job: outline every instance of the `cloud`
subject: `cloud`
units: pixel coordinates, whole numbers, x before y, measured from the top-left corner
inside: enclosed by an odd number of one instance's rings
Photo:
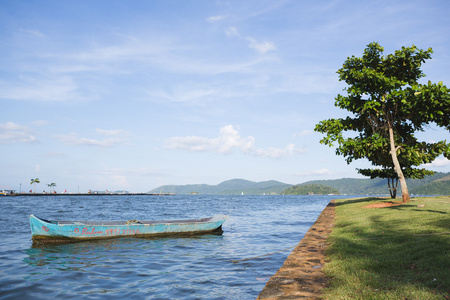
[[[66,144],[71,145],[84,145],[89,146],[108,147],[112,147],[118,145],[123,145],[128,143],[128,132],[121,130],[110,130],[96,129],[96,131],[99,135],[106,136],[105,138],[101,139],[96,139],[80,137],[77,133],[72,133],[64,135],[57,135],[56,137],[61,141]]]
[[[44,34],[37,30],[29,29],[20,29],[20,31],[33,35],[39,37],[47,37]]]
[[[35,120],[37,121],[33,121],[31,124],[38,127],[45,126],[50,124],[50,122],[46,120]]]
[[[226,16],[224,15],[220,15],[216,16],[212,16],[207,18],[206,21],[210,23],[214,23],[222,20],[226,18]]]
[[[21,76],[15,80],[12,80],[8,82],[0,82],[0,98],[7,99],[18,100],[41,101],[49,102],[50,101],[59,102],[79,98],[77,92],[78,86],[72,78],[68,76],[60,76],[52,78],[35,78],[28,76]]]
[[[38,141],[33,134],[31,129],[25,126],[20,125],[12,122],[8,122],[3,124],[0,123],[0,143],[4,144],[21,143],[30,143]]]
[[[99,184],[101,186],[107,187],[110,186],[116,186],[115,190],[120,189],[128,188],[131,186],[130,181],[132,182],[135,181],[135,178],[148,177],[155,177],[165,175],[165,171],[160,169],[138,168],[134,169],[112,168],[107,168],[94,173],[99,178],[101,178]],[[131,180],[128,178],[132,178]]]
[[[450,166],[450,160],[449,160],[446,158],[437,158],[431,163],[425,164],[422,166],[426,168],[435,167],[439,168],[443,167]]]
[[[265,157],[278,158],[291,156],[307,152],[305,149],[299,148],[295,148],[295,144],[288,144],[285,149],[275,148],[271,147],[267,149],[259,149],[255,150],[255,155]]]
[[[275,45],[273,43],[266,41],[260,42],[255,39],[256,38],[250,37],[245,37],[241,36],[236,27],[232,26],[233,27],[229,27],[225,30],[225,34],[229,37],[239,37],[239,38],[247,40],[249,43],[249,47],[256,50],[258,52],[262,54],[276,49]]]
[[[225,30],[225,34],[230,37],[235,36],[240,36],[236,27],[232,26],[233,27],[230,27]]]
[[[263,54],[269,51],[275,50],[275,48],[274,44],[266,41],[262,42],[257,42],[255,39],[251,38],[246,39],[250,42],[249,47],[254,49],[258,52],[262,54]]]
[[[181,137],[173,137],[166,141],[165,147],[171,149],[181,149],[196,152],[200,152],[209,151],[223,154],[233,152],[234,149],[239,149],[245,153],[254,146],[254,138],[252,137],[242,138],[232,125],[228,125],[221,128],[219,137],[215,138],[208,138],[195,136]]]
[[[255,138],[251,136],[245,137],[246,138],[240,136],[238,131],[231,125],[221,127],[219,137],[215,138],[208,138],[196,136],[178,137],[172,137],[165,142],[165,147],[171,149],[178,149],[187,150],[193,152],[210,152],[222,154],[227,154],[232,153],[236,150],[248,155],[263,157],[278,158],[290,156],[305,152],[306,150],[299,148],[297,148],[292,144],[287,145],[285,149],[282,149],[271,147],[267,149],[255,149]]]
[[[125,134],[125,131],[121,129],[115,130],[110,130],[96,129],[96,132],[101,135],[110,136],[120,136]]]
[[[299,133],[294,135],[297,136],[299,136],[303,137],[301,136],[306,136],[310,135],[314,133],[314,131],[310,130],[304,130]]]
[[[108,168],[99,172],[100,175],[114,176],[118,176],[120,175],[128,177],[151,177],[163,175],[165,174],[165,171],[160,169],[139,168],[133,169],[111,168],[110,168]]]
[[[44,155],[47,157],[52,157],[54,158],[59,157],[63,157],[67,155],[66,153],[62,152],[49,152]]]
[[[314,170],[306,172],[298,172],[294,174],[294,176],[298,176],[302,177],[313,176],[330,175],[333,173],[330,170],[326,169],[317,169],[319,170]]]

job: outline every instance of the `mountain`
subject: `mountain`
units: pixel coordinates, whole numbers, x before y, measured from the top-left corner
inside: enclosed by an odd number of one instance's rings
[[[274,194],[280,194],[285,190],[294,186],[273,180],[260,182],[255,182],[242,179],[231,179],[223,182],[217,185],[198,184],[184,185],[166,185],[153,189],[148,193],[165,193],[188,194],[194,193],[203,194],[214,194],[219,195],[223,194],[234,195],[239,195],[243,193],[247,195]],[[331,189],[337,190],[340,194],[355,195],[375,194],[388,195],[389,193],[386,179],[367,179],[346,178],[342,179],[309,181],[295,186],[316,185],[321,185]],[[450,173],[437,173],[422,179],[407,179],[407,183],[409,192],[414,195],[450,195]],[[397,194],[401,196],[401,188],[399,184]],[[326,193],[337,193],[331,190]]]
[[[447,176],[438,179],[428,183],[415,187],[411,189],[411,193],[417,194],[438,195],[436,194],[443,195],[450,195],[450,176],[447,172]]]
[[[242,179],[231,179],[223,182],[217,185],[198,184],[182,185],[165,185],[154,189],[148,192],[151,193],[165,193],[188,194],[194,193],[203,194],[211,194],[222,195],[226,194],[231,195],[237,195],[244,194],[248,195],[271,194],[278,194],[287,188],[293,186],[291,185],[276,181],[275,180],[259,182],[255,182]]]
[[[296,185],[289,188],[284,191],[283,190],[283,194],[288,195],[328,195],[332,194],[334,195],[339,194],[339,191],[335,189],[328,186],[317,184],[303,184],[301,185]]]
[[[310,184],[318,184],[325,185],[338,190],[342,194],[356,195],[373,194],[389,194],[387,183],[387,179],[366,179],[344,178],[345,179],[329,180],[322,180],[310,181],[303,183],[303,185]],[[450,173],[437,173],[431,176],[427,176],[423,179],[406,179],[407,183],[408,189],[411,194],[428,195],[450,195]],[[401,195],[400,183],[397,188],[397,194]]]

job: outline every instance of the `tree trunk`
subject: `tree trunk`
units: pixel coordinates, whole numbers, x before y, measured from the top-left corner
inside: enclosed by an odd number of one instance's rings
[[[393,194],[393,188],[392,190],[390,182],[392,180],[389,178],[387,178],[389,190],[391,198],[391,199],[395,198]]]
[[[395,180],[395,184],[394,182],[394,178],[387,178],[388,182],[389,191],[390,193],[391,199],[395,199],[396,197],[398,183],[398,179],[396,177]]]
[[[394,136],[394,134],[392,126],[389,126],[388,131],[389,129],[390,147],[390,152],[393,162],[394,166],[394,170],[395,170],[398,176],[400,182],[402,193],[402,198],[403,202],[407,202],[410,201],[410,198],[405,178],[402,171],[397,155],[396,150]]]

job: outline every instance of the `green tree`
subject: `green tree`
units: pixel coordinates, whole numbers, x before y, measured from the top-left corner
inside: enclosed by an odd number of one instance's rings
[[[30,185],[33,184],[34,184],[34,194],[36,191],[36,186],[35,188],[36,183],[40,183],[40,182],[39,178],[34,178],[36,179],[31,179]]]
[[[402,166],[402,171],[405,178],[422,179],[426,176],[435,174],[435,172],[423,168],[419,169],[413,167],[426,163],[432,162],[444,147],[444,144],[440,143],[436,143],[433,147],[429,147],[425,144],[421,144],[416,141],[411,144],[415,147],[408,145],[404,145],[403,153],[411,152],[411,155],[402,155],[398,157],[400,165]],[[359,173],[372,179],[377,178],[382,178],[387,179],[388,186],[391,198],[396,198],[398,183],[399,179],[398,175],[395,171],[393,163],[388,150],[390,146],[386,143],[384,143],[381,148],[370,149],[371,146],[367,144],[363,146],[371,150],[367,152],[367,159],[378,168],[370,169],[357,169]],[[428,151],[435,148],[441,149],[438,151]]]
[[[450,131],[450,102],[449,89],[440,82],[436,84],[430,83],[422,84],[417,81],[425,76],[420,68],[424,61],[431,58],[432,49],[424,50],[419,49],[415,46],[404,47],[393,54],[383,56],[384,49],[376,42],[368,45],[362,57],[349,57],[344,63],[342,68],[338,70],[339,80],[347,82],[347,96],[337,95],[335,106],[349,111],[353,116],[344,118],[323,120],[316,125],[315,131],[326,134],[321,143],[331,146],[336,142],[340,145],[336,148],[336,154],[345,156],[348,164],[356,159],[367,158],[373,165],[381,166],[386,170],[394,169],[396,176],[390,178],[398,178],[401,185],[403,202],[409,201],[409,194],[404,175],[409,172],[422,172],[413,170],[412,166],[432,161],[438,156],[443,154],[448,158],[450,154],[450,146],[445,140],[434,143],[419,142],[414,134],[419,131],[423,131],[433,123]],[[351,133],[356,136],[350,137]]]
[[[51,194],[52,192],[52,187],[54,192],[54,187],[56,187],[56,183],[50,183],[52,184],[47,184],[48,188],[49,186],[50,192]]]

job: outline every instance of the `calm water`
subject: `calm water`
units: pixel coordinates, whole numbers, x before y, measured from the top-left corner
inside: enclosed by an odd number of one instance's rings
[[[233,261],[275,252],[296,245],[315,221],[320,213],[334,196],[220,196],[181,195],[177,196],[101,196],[80,197],[74,196],[0,197],[0,298],[5,299],[97,299],[102,298],[115,299],[255,299],[269,278],[280,268],[292,249],[263,258],[237,262]],[[70,244],[32,247],[28,217],[30,213],[48,219],[84,220],[177,219],[207,217],[216,214],[225,214],[231,216],[223,227],[223,234],[184,238],[137,239],[129,238]]]

